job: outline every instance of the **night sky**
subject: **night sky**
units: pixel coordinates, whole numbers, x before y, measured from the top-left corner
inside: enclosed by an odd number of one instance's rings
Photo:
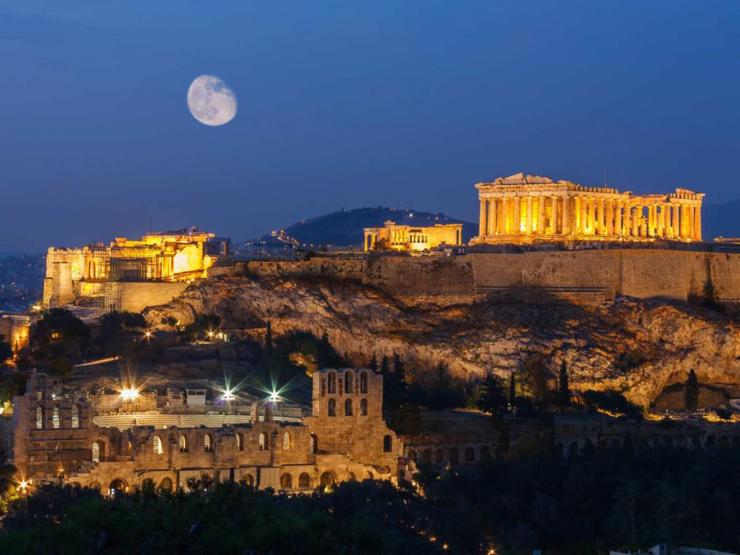
[[[477,221],[475,182],[523,171],[596,185],[604,182],[624,190],[664,192],[681,185],[707,192],[707,202],[725,202],[740,197],[740,1],[480,1],[220,1],[0,0],[0,206],[0,251],[26,251],[105,240],[117,235],[194,225],[242,240],[335,209],[382,205],[444,212],[452,216]],[[184,99],[191,80],[203,73],[218,75],[236,92],[240,106],[235,120],[222,127],[205,127],[190,116]]]

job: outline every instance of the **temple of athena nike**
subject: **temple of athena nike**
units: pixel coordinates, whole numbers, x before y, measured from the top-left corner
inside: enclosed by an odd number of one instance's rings
[[[681,188],[667,194],[634,195],[630,192],[621,192],[611,187],[590,187],[563,180],[555,181],[549,178],[519,173],[511,176],[477,184],[480,203],[479,235],[471,240],[473,244],[504,243],[529,243],[537,241],[649,241],[659,239],[682,241],[701,241],[701,210],[704,194]]]

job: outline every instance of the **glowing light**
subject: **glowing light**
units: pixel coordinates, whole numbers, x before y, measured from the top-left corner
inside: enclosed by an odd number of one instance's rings
[[[137,389],[128,387],[122,389],[120,396],[123,401],[134,401],[139,397],[139,393]]]
[[[151,339],[152,335],[152,332],[150,330],[146,330],[144,333],[144,337],[147,339]]]
[[[215,332],[212,330],[208,330],[207,333],[207,335],[211,340],[214,336]]]
[[[19,482],[19,490],[20,490],[22,494],[26,494],[32,482],[31,478],[27,480],[23,479]]]
[[[274,390],[272,390],[268,398],[269,401],[274,404],[281,400],[281,396],[279,395],[278,391]]]
[[[227,389],[222,396],[223,401],[231,401],[235,399],[235,396],[233,390]]]

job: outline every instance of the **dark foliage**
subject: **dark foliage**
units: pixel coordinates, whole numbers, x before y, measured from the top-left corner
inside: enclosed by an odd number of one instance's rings
[[[0,366],[6,361],[11,358],[12,352],[11,345],[7,342],[2,334],[0,334]]]
[[[503,384],[498,376],[490,371],[486,376],[481,384],[480,391],[480,396],[478,400],[478,408],[482,411],[497,415],[506,412],[508,405],[508,401]]]
[[[153,487],[106,502],[97,492],[72,488],[46,487],[27,498],[17,501],[0,534],[0,549],[4,553],[248,553],[441,553],[446,545],[452,553],[481,553],[494,546],[499,553],[518,554],[540,549],[555,553],[586,554],[647,546],[661,542],[704,546],[737,551],[740,547],[737,523],[740,512],[740,481],[735,470],[740,464],[740,449],[720,448],[704,451],[666,447],[634,450],[615,447],[571,459],[542,455],[511,461],[493,461],[471,470],[452,469],[440,475],[425,471],[416,478],[423,484],[426,498],[381,482],[343,483],[333,493],[287,497],[232,484],[196,483],[196,493],[156,494]]]
[[[687,380],[685,384],[684,393],[685,408],[689,411],[694,411],[698,408],[699,394],[699,384],[697,376],[694,369],[690,369]]]
[[[582,393],[582,396],[588,408],[594,410],[601,409],[616,413],[639,420],[643,419],[642,409],[630,402],[620,393],[613,391],[598,391],[590,390]]]

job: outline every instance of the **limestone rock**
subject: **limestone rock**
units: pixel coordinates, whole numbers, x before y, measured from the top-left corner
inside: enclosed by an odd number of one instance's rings
[[[270,320],[274,334],[301,330],[320,336],[325,332],[338,352],[348,355],[356,364],[365,363],[373,356],[400,354],[410,368],[430,370],[443,361],[455,375],[469,377],[493,370],[505,377],[531,357],[539,356],[555,373],[562,360],[567,363],[573,389],[616,389],[633,401],[647,406],[667,385],[685,380],[690,368],[694,368],[701,382],[728,385],[740,384],[740,327],[734,320],[711,311],[679,303],[623,298],[594,308],[561,303],[531,304],[516,302],[483,302],[446,306],[430,304],[412,307],[389,295],[350,279],[277,276],[268,278],[224,277],[195,284],[169,304],[148,309],[145,314],[152,326],[160,327],[164,317],[172,316],[182,324],[190,323],[197,314],[218,314],[225,328],[260,327]]]

